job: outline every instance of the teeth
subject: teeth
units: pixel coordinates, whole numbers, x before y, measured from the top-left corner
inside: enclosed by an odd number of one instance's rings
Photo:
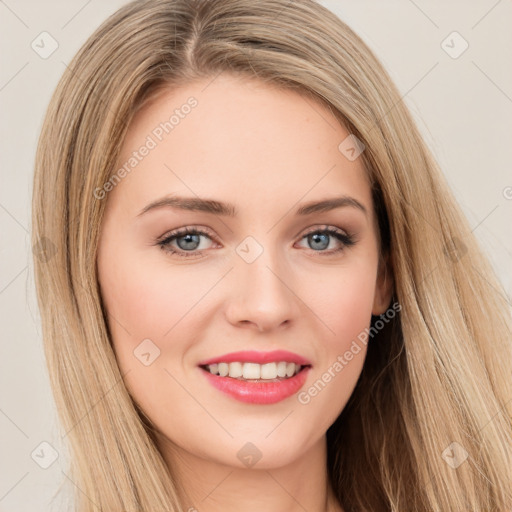
[[[243,366],[243,378],[246,379],[260,379],[261,371],[261,367],[259,364],[253,363],[244,363]]]
[[[277,376],[280,377],[286,377],[287,362],[280,362],[278,363],[277,364]]]
[[[224,377],[228,376],[232,378],[241,378],[249,380],[272,380],[278,378],[288,378],[293,376],[299,372],[302,366],[291,362],[282,361],[267,363],[262,365],[255,363],[243,363],[239,362],[211,364],[206,366],[210,373]]]
[[[261,367],[261,378],[264,379],[273,379],[277,378],[277,367],[276,363],[266,363],[268,364],[263,364]],[[295,368],[295,363],[294,366]]]
[[[229,365],[226,363],[219,363],[218,366],[218,371],[220,376],[224,377],[228,375],[229,373]]]
[[[237,362],[233,362],[229,364],[229,376],[233,378],[238,378],[243,376],[243,367],[242,363]]]

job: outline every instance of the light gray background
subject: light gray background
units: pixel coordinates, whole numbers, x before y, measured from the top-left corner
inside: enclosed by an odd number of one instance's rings
[[[35,146],[46,106],[65,66],[94,29],[126,1],[72,0],[0,0],[1,66],[0,70],[1,146],[0,226],[1,230],[0,303],[1,320],[0,372],[0,511],[13,512],[57,510],[60,498],[51,505],[51,497],[62,483],[68,490],[74,485],[66,475],[66,456],[59,431],[43,358],[39,320],[34,291],[30,241],[30,204]],[[508,0],[435,1],[419,0],[375,0],[343,1],[321,1],[350,25],[378,55],[397,84],[439,162],[478,239],[487,252],[510,298],[512,291],[512,241],[510,225],[512,218],[512,33],[512,3]],[[30,456],[43,441],[49,442],[59,452],[59,458],[47,469],[42,469]],[[47,59],[41,58],[30,46],[46,30],[58,43],[58,49]],[[446,53],[441,43],[455,30],[470,46],[456,60]],[[461,48],[462,40],[451,37],[445,43],[454,53]],[[35,455],[49,452],[39,449]]]

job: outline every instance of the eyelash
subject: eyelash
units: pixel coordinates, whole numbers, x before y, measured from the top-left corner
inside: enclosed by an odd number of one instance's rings
[[[214,240],[212,234],[204,229],[192,226],[185,228],[179,229],[165,235],[164,238],[157,240],[157,245],[166,252],[181,257],[197,257],[198,252],[202,252],[197,250],[190,251],[178,250],[171,248],[170,243],[177,239],[187,235],[202,235]],[[341,247],[327,251],[323,250],[317,251],[311,249],[311,251],[325,255],[331,255],[339,253],[347,248],[352,246],[356,243],[353,236],[349,235],[335,227],[331,226],[326,226],[325,228],[317,229],[313,229],[305,233],[300,239],[300,242],[310,235],[319,233],[328,235],[334,237],[341,243]]]

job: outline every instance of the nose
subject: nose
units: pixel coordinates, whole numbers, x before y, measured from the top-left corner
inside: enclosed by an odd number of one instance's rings
[[[283,256],[266,249],[253,263],[248,263],[236,255],[235,269],[231,272],[228,295],[225,305],[225,313],[228,320],[232,325],[255,329],[261,332],[270,331],[290,324],[296,320],[300,313],[300,300],[294,291],[294,280],[284,261]]]

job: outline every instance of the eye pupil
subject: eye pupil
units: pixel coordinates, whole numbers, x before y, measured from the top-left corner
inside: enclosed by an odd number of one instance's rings
[[[200,235],[194,234],[186,234],[176,239],[176,242],[180,249],[185,250],[192,250],[196,249],[200,242]],[[185,243],[181,243],[184,239]]]
[[[312,248],[317,249],[324,249],[328,247],[329,243],[329,235],[324,233],[314,233],[308,236],[308,237],[310,241],[311,241],[313,245]]]

